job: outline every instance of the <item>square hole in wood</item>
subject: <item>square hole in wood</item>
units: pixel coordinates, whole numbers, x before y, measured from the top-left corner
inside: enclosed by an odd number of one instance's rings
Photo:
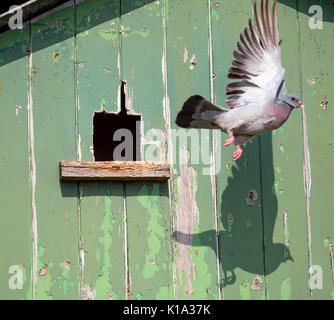
[[[126,104],[126,97],[125,90],[126,83],[122,81],[121,96],[121,110],[118,114],[114,113],[109,113],[105,111],[94,113],[93,122],[93,144],[95,161],[141,161],[140,150],[140,127],[141,115],[132,115],[128,114],[125,106]]]

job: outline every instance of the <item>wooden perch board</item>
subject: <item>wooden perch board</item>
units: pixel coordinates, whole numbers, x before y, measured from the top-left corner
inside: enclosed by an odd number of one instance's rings
[[[119,161],[97,162],[87,162],[65,161],[61,161],[59,165],[60,175],[60,180],[65,181],[99,181],[103,180],[116,181],[167,181],[170,177],[170,168],[168,164],[163,162],[135,161]]]

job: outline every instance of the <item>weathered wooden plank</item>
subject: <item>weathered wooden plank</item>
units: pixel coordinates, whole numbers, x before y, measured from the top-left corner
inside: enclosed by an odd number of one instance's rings
[[[126,183],[126,201],[128,238],[130,299],[152,299],[156,300],[163,299],[173,299],[173,287],[171,241],[171,232],[169,208],[168,187],[167,183],[159,183],[150,184],[137,182],[139,183]]]
[[[306,208],[305,204],[303,170],[302,166],[303,158],[302,136],[303,134],[301,110],[295,110],[291,115],[288,121],[278,130],[261,136],[261,167],[263,202],[263,208],[265,251],[266,290],[268,299],[309,299],[308,280],[308,261]],[[290,7],[278,3],[277,10],[280,37],[283,41],[281,47],[282,62],[285,69],[286,92],[300,94],[300,73],[295,71],[300,67],[299,54],[292,55],[291,51],[296,49],[299,36],[297,25],[296,6]]]
[[[123,0],[121,4],[121,30],[122,34],[121,69],[122,80],[126,82],[126,108],[129,113],[142,114],[141,132],[136,133],[141,136],[141,160],[166,162],[166,140],[164,110],[163,102],[165,94],[163,78],[162,60],[164,55],[163,1]],[[171,246],[170,214],[169,209],[168,187],[167,183],[125,183],[126,206],[129,266],[129,298],[134,299],[171,299],[173,295],[173,282]],[[166,167],[161,169],[166,173],[170,171]]]
[[[59,183],[58,168],[60,159],[74,159],[76,154],[75,141],[75,101],[74,78],[74,41],[73,37],[74,15],[73,8],[69,7],[31,26],[32,55],[30,69],[32,80],[32,104],[34,127],[35,154],[37,175],[36,180],[36,204],[38,236],[38,264],[37,299],[79,299],[79,266],[77,200],[77,184]]]
[[[222,299],[265,299],[265,291],[262,211],[261,207],[262,201],[261,193],[260,174],[259,141],[257,137],[243,148],[244,154],[237,162],[233,161],[234,147],[225,148],[220,146],[215,150],[216,157],[221,163],[217,178],[219,219],[220,227],[219,235],[220,253],[220,263],[222,282]],[[233,51],[237,49],[236,45],[240,34],[248,24],[248,20],[252,17],[252,1],[211,1],[212,36],[213,50],[214,94],[216,103],[225,107],[225,87],[231,80],[226,78],[233,59]],[[221,145],[227,136],[222,134]],[[251,198],[252,191],[255,196],[253,202]],[[267,238],[272,236],[268,233]],[[248,206],[247,202],[253,204]]]
[[[323,274],[322,289],[316,289],[317,286],[313,287],[312,294],[312,299],[334,299],[334,276],[333,253],[334,234],[333,230],[334,218],[330,199],[333,194],[333,183],[334,177],[332,165],[334,159],[333,112],[332,103],[334,99],[333,88],[334,83],[332,54],[334,41],[334,8],[332,3],[327,1],[308,1],[298,1],[298,19],[300,30],[300,52],[302,69],[301,74],[301,81],[307,127],[305,139],[305,153],[309,148],[309,155],[310,165],[304,164],[308,217],[309,253],[310,265],[322,267]],[[312,5],[321,5],[325,20],[321,29],[311,29],[313,24],[309,16],[300,12],[307,12]],[[319,277],[319,271],[314,270],[315,278]],[[310,283],[316,282],[314,277]]]
[[[20,31],[16,30],[0,35],[0,143],[1,147],[0,156],[0,174],[1,178],[0,189],[0,250],[1,254],[0,273],[0,299],[32,299],[32,281],[31,277],[32,267],[31,259],[32,253],[32,236],[31,231],[32,217],[30,184],[29,180],[30,172],[29,164],[28,115],[27,109],[28,99],[28,57],[24,52],[29,46],[29,28]]]
[[[196,2],[188,0],[181,1],[171,0],[166,2],[167,50],[167,83],[168,95],[166,99],[167,108],[170,109],[171,129],[170,135],[173,143],[170,147],[175,156],[173,163],[173,177],[171,186],[172,194],[173,223],[176,239],[174,245],[175,299],[219,299],[217,264],[216,231],[215,218],[215,187],[210,177],[212,170],[212,145],[211,133],[207,130],[182,130],[175,125],[174,121],[184,101],[191,95],[200,94],[207,98],[210,98],[209,75],[210,68],[208,38],[209,31],[208,16],[208,1],[202,0]],[[186,138],[187,134],[192,136],[191,143],[181,139]],[[195,145],[199,141],[199,146]]]
[[[86,300],[99,299],[97,300],[116,299],[125,299],[126,287],[125,267],[124,230],[124,208],[123,187],[123,183],[111,183],[105,182],[91,183],[80,183],[80,190],[81,199],[80,211],[81,223],[80,228],[82,240],[81,245],[82,276],[81,299]]]
[[[120,109],[120,54],[119,47],[120,43],[119,34],[119,1],[98,0],[93,3],[90,1],[79,3],[76,8],[76,61],[77,75],[76,79],[77,85],[77,154],[77,160],[82,160],[89,161],[94,160],[93,153],[93,118],[94,112],[104,110],[116,112]]]
[[[160,162],[136,161],[132,162],[128,161],[95,162],[82,162],[60,161],[60,179],[69,181],[90,180],[94,181],[101,180],[109,180],[138,181],[142,180],[161,181],[168,180],[170,176],[170,169],[168,164]]]
[[[86,1],[76,6],[76,55],[75,59],[76,67],[76,85],[77,99],[76,103],[77,121],[76,125],[77,153],[76,160],[93,161],[93,115],[95,111],[106,110],[116,112],[120,107],[120,54],[119,23],[119,1],[99,0],[97,1]],[[79,203],[80,245],[81,249],[80,262],[81,274],[80,278],[81,294],[81,299],[126,299],[126,242],[124,224],[124,190],[123,183],[112,182],[86,183],[82,181],[79,185],[80,198]]]

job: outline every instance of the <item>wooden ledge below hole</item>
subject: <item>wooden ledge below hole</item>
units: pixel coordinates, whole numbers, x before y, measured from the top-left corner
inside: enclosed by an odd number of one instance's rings
[[[170,165],[164,162],[142,161],[110,161],[104,162],[100,161],[94,162],[68,161],[60,161],[59,168],[60,180],[65,181],[167,181],[170,177]]]

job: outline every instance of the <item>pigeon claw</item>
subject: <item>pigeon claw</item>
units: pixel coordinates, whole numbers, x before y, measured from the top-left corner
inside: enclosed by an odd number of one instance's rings
[[[243,152],[243,151],[240,145],[236,145],[237,149],[234,153],[233,156],[235,161],[237,161],[241,156]]]
[[[224,146],[226,147],[230,145],[235,141],[235,136],[234,138],[233,134],[229,134],[230,136],[230,138],[226,140]]]

